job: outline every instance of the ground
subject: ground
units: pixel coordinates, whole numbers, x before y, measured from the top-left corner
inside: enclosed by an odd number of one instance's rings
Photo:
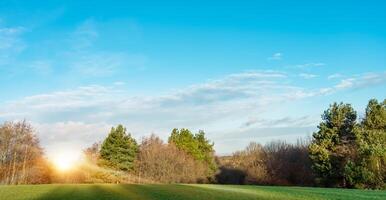
[[[137,200],[215,200],[273,200],[285,199],[289,200],[306,199],[313,199],[317,200],[322,199],[336,200],[371,199],[386,199],[386,191],[357,190],[295,187],[254,186],[226,185],[199,185],[195,184],[189,185],[151,185],[117,184],[88,184],[58,185],[30,185],[8,186],[0,186],[0,200],[24,200],[28,199],[35,200],[42,200],[49,199],[62,200],[66,199],[76,200],[87,199],[100,200],[104,199],[109,200],[124,200],[128,199]]]

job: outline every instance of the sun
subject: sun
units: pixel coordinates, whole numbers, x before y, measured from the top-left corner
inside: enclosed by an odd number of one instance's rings
[[[56,154],[52,160],[54,165],[58,170],[63,171],[67,171],[73,169],[76,165],[78,163],[79,159],[78,155],[72,152],[68,151],[67,152],[63,152]]]

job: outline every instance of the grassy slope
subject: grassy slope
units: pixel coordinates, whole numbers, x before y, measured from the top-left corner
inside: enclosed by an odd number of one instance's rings
[[[260,199],[264,200],[279,199],[335,199],[345,199],[349,200],[356,199],[386,199],[386,191],[374,191],[354,190],[332,189],[312,188],[290,187],[276,187],[254,186],[194,185],[127,185],[99,184],[91,185],[84,184],[80,185],[33,185],[11,186],[0,186],[0,200],[16,200],[33,199],[37,200],[44,199],[55,199],[60,200],[69,199],[73,200],[86,199],[114,199],[121,200],[125,199],[142,200],[191,200],[195,199],[210,200],[226,200],[235,199],[239,200]]]

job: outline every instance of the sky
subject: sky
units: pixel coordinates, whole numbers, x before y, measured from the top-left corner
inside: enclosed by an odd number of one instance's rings
[[[215,143],[216,154],[223,155],[242,149],[250,142],[266,143],[272,140],[284,140],[291,142],[311,136],[321,119],[321,114],[333,102],[351,103],[361,118],[369,98],[386,99],[386,1],[280,1],[65,1],[14,1],[2,0],[0,4],[0,122],[27,120],[33,125],[48,155],[53,155],[60,149],[78,151],[105,137],[112,126],[122,123],[137,140],[154,133],[166,140],[173,128],[190,128],[193,132],[204,130],[208,138]]]

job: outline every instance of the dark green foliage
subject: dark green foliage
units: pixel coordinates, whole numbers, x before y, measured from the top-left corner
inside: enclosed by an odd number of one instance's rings
[[[341,104],[333,103],[328,110],[326,110],[322,116],[323,121],[318,125],[319,131],[313,134],[313,140],[309,147],[309,151],[310,157],[313,162],[313,168],[319,180],[323,185],[332,186],[339,186],[346,187],[346,180],[344,176],[345,167],[352,157],[355,149],[355,143],[356,133],[358,124],[356,122],[356,113],[353,109],[350,104],[346,104],[340,103]]]
[[[100,152],[100,156],[107,165],[121,170],[129,170],[133,168],[133,163],[136,157],[138,150],[138,146],[134,138],[131,137],[131,135],[126,133],[126,128],[121,125],[118,125],[117,128],[112,128],[109,134],[102,144]]]
[[[377,103],[379,102],[375,99],[371,99],[368,104],[367,108],[366,109],[366,115],[364,119],[362,124],[365,129],[372,130],[386,130],[386,98],[383,102]]]
[[[386,100],[379,103],[376,99],[370,100],[366,109],[366,113],[361,125],[360,133],[358,132],[356,141],[357,147],[357,155],[355,161],[346,167],[346,176],[352,185],[359,188],[381,188],[385,187],[386,173]]]
[[[310,157],[313,162],[313,168],[322,184],[332,186],[336,186],[362,188],[384,188],[386,177],[386,100],[379,103],[376,99],[371,99],[367,105],[365,116],[359,124],[356,120],[356,114],[349,104],[338,104],[334,103],[322,116],[323,120],[318,127],[319,131],[314,133],[312,143],[309,147],[309,151]]]
[[[169,143],[173,143],[176,147],[186,152],[195,158],[196,160],[205,162],[213,172],[216,168],[214,160],[214,152],[213,145],[209,140],[205,138],[205,132],[200,130],[198,133],[194,134],[191,133],[190,130],[183,128],[179,130],[177,129],[173,129],[170,137],[169,138]]]

